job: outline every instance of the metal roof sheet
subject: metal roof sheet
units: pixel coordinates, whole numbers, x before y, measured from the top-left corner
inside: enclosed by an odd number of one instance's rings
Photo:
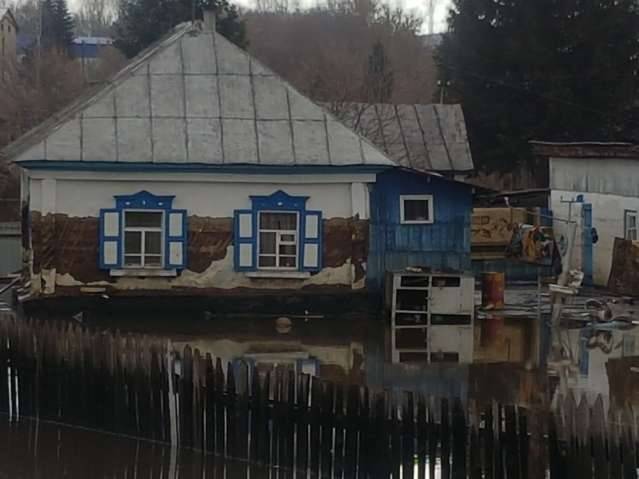
[[[474,167],[466,130],[464,117],[460,104],[424,104],[406,105],[349,103],[345,105],[339,105],[340,117],[345,124],[366,137],[387,153],[396,164],[422,171],[435,171],[445,173],[460,173],[473,171]]]
[[[17,163],[29,161],[124,162],[178,164],[367,165],[392,166],[393,162],[364,138],[348,128],[222,36],[206,28],[202,21],[180,25],[155,45],[148,48],[104,85],[83,97],[6,148],[3,155]]]

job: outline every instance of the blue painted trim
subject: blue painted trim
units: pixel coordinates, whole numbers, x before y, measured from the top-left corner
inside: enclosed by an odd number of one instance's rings
[[[322,211],[305,210],[302,220],[301,231],[300,235],[302,239],[300,242],[300,264],[302,268],[302,271],[315,272],[320,270],[323,263],[323,249],[322,245],[323,231]],[[307,268],[303,266],[304,256],[304,246],[307,244],[318,244],[318,263],[317,267],[311,267]],[[307,216],[316,216],[318,220],[318,233],[317,238],[307,238],[305,228]]]
[[[248,164],[226,165],[212,165],[196,163],[158,163],[136,162],[105,162],[31,160],[16,163],[21,167],[27,169],[73,171],[120,172],[199,172],[257,174],[301,174],[318,173],[330,174],[353,173],[366,173],[375,174],[395,168],[394,166],[372,165],[345,165],[341,166],[327,165],[262,165]]]
[[[240,272],[246,272],[255,271],[257,263],[256,242],[257,237],[256,224],[256,214],[254,210],[250,209],[238,209],[234,211],[233,235],[234,249],[234,270]],[[239,231],[240,222],[238,217],[242,214],[251,215],[252,228],[251,229],[252,235],[249,237],[241,237]],[[252,266],[240,266],[240,250],[239,246],[242,244],[252,244]]]
[[[587,376],[589,371],[589,351],[587,346],[590,336],[593,332],[593,330],[585,328],[580,331],[579,342],[579,371],[582,376]]]
[[[235,210],[234,215],[234,265],[236,271],[243,272],[258,271],[258,248],[259,220],[258,216],[261,211],[290,211],[298,213],[298,271],[304,271],[315,272],[321,269],[323,261],[322,241],[323,233],[322,215],[321,211],[306,211],[307,196],[293,196],[281,190],[279,190],[270,195],[256,195],[250,196],[253,209]],[[304,268],[304,248],[306,244],[318,244],[318,267]],[[251,214],[252,224],[252,238],[242,238],[239,234],[239,214]],[[252,267],[239,267],[239,244],[252,244]],[[318,238],[307,239],[305,228],[307,215],[314,215],[318,217]]]
[[[101,209],[99,215],[99,265],[100,269],[105,269],[118,268],[121,266],[122,256],[122,216],[120,210],[113,208],[108,209]],[[116,236],[106,236],[104,229],[104,216],[108,213],[114,213],[118,214],[119,234]],[[115,264],[106,264],[104,261],[104,245],[105,241],[115,241],[117,244],[117,250],[116,254],[117,260]]]
[[[186,210],[172,210],[174,196],[159,196],[144,190],[131,195],[114,195],[116,208],[100,210],[100,269],[122,268],[125,252],[123,247],[124,229],[124,211],[132,209],[138,209],[159,210],[164,212],[163,237],[164,242],[163,269],[184,269],[188,263],[187,255],[188,221]],[[119,236],[104,238],[102,231],[103,227],[103,212],[114,212],[119,214]],[[114,265],[106,265],[103,261],[103,243],[105,239],[118,241],[117,251],[118,263]],[[183,235],[179,237],[170,237],[169,232],[169,213],[177,213],[182,214],[182,229]],[[183,252],[183,264],[171,264],[169,252],[170,242],[181,241]]]
[[[187,211],[183,209],[174,209],[166,212],[165,239],[165,268],[168,269],[173,268],[180,269],[184,269],[188,263],[187,255],[188,247],[188,236]],[[172,214],[182,214],[182,235],[178,236],[170,236],[170,216]],[[173,264],[170,260],[170,242],[180,242],[182,245],[182,264]]]
[[[158,196],[144,190],[132,195],[117,195],[113,197],[116,199],[116,208],[121,210],[128,209],[151,209],[170,210],[175,196]]]
[[[252,204],[254,210],[287,210],[304,211],[308,196],[292,196],[281,190],[279,190],[272,194],[267,196],[250,196]]]
[[[583,203],[582,206],[582,268],[584,275],[584,284],[589,285],[593,285],[593,275],[594,271],[593,260],[592,222],[592,205],[588,203]]]

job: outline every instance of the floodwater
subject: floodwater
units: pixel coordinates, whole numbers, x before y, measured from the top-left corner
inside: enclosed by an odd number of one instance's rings
[[[217,318],[205,312],[180,314],[156,312],[150,315],[111,313],[100,315],[81,314],[64,318],[98,330],[121,331],[164,338],[179,347],[188,344],[225,362],[242,359],[261,369],[286,367],[334,382],[367,385],[373,388],[422,391],[435,396],[459,397],[464,401],[488,402],[492,400],[526,406],[550,405],[559,396],[572,391],[577,399],[585,394],[591,404],[601,394],[606,406],[622,407],[628,403],[639,404],[639,327],[625,324],[562,321],[560,328],[551,328],[549,296],[546,291],[539,302],[536,286],[510,287],[506,290],[506,305],[504,311],[491,311],[477,314],[471,326],[451,327],[445,338],[431,338],[431,349],[437,352],[428,363],[395,362],[388,321],[361,319],[346,320],[311,314],[282,321],[277,316],[259,317]],[[584,297],[574,307],[583,309]]]
[[[173,448],[153,442],[25,418],[17,422],[9,422],[7,417],[0,415],[0,479],[58,479],[143,478],[147,479],[236,478],[247,478],[256,479],[276,477],[271,470],[259,466],[225,460],[193,451]]]
[[[398,362],[388,321],[357,318],[346,320],[311,314],[304,317],[264,317],[218,318],[206,312],[181,314],[157,312],[150,315],[111,313],[78,314],[61,318],[100,331],[142,334],[164,339],[178,348],[187,344],[226,362],[241,360],[260,370],[287,368],[338,383],[366,385],[372,388],[419,391],[435,396],[455,397],[467,404],[485,405],[493,401],[535,408],[547,408],[571,391],[577,398],[584,396],[592,403],[600,394],[606,408],[622,408],[630,404],[639,406],[639,329],[629,321],[624,323],[574,320],[584,315],[584,300],[577,300],[572,306],[574,319],[551,328],[549,294],[543,294],[539,302],[536,287],[507,289],[505,310],[478,313],[471,325],[450,326],[446,337],[431,341],[428,363]],[[279,477],[281,472],[220,460],[191,451],[177,450],[160,444],[26,419],[10,424],[0,416],[0,478],[115,477],[181,478],[200,477]]]

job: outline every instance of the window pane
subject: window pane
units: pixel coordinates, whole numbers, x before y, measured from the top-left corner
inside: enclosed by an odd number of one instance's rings
[[[286,242],[295,242],[295,235],[293,234],[281,234],[281,241]]]
[[[291,257],[287,256],[285,257],[280,257],[280,266],[283,267],[289,267],[293,268],[296,267],[296,257]]]
[[[141,256],[139,255],[125,255],[125,266],[141,266]]]
[[[161,266],[161,256],[157,255],[145,255],[145,266]]]
[[[273,254],[276,252],[276,233],[272,232],[273,233],[260,233],[260,253]]]
[[[148,254],[157,254],[157,255],[161,254],[162,233],[158,231],[158,232],[153,231],[151,232],[146,231],[145,234],[145,253]]]
[[[414,200],[406,199],[404,202],[404,221],[429,221],[428,200],[422,199],[418,200]]]
[[[274,256],[260,256],[259,259],[259,266],[262,267],[275,267],[276,265],[276,257]]]
[[[295,245],[280,245],[279,249],[279,253],[282,255],[290,255],[295,256],[296,254],[296,249],[297,249]]]
[[[141,243],[142,233],[134,231],[135,232],[127,231],[125,234],[125,243],[124,247],[125,253],[130,254],[141,254]]]
[[[297,230],[297,215],[294,213],[260,213],[260,229],[275,230]]]
[[[125,221],[125,227],[155,227],[160,228],[162,225],[162,212],[129,212],[124,213],[126,214]]]

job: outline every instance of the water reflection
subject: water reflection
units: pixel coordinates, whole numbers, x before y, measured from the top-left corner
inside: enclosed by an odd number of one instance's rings
[[[249,478],[256,479],[277,477],[273,470],[241,462],[227,461],[192,451],[173,448],[153,442],[22,418],[17,422],[9,422],[6,416],[0,416],[0,478],[20,479],[43,478],[49,479],[122,478],[172,479],[209,478]]]
[[[309,316],[282,321],[277,318],[215,318],[205,314],[184,315],[178,318],[173,315],[157,313],[145,317],[138,314],[95,314],[66,319],[100,329],[161,336],[181,347],[187,343],[226,362],[242,359],[260,370],[283,368],[304,372],[333,382],[366,385],[375,388],[422,391],[437,396],[459,397],[465,402],[470,399],[482,402],[493,399],[520,404],[549,404],[560,395],[573,391],[578,398],[583,392],[592,401],[601,393],[606,405],[622,406],[628,403],[639,403],[639,327],[615,324],[563,323],[562,327],[552,330],[549,325],[550,313],[549,297],[546,293],[538,304],[536,287],[508,289],[506,296],[506,309],[478,315],[472,325],[449,325],[450,332],[438,342],[439,346],[431,344],[431,361],[425,365],[418,362],[394,363],[392,335],[387,321],[363,319],[338,320],[328,317]]]

